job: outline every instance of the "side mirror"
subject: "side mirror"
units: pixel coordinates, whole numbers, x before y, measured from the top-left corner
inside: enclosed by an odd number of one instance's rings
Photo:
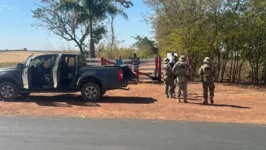
[[[17,63],[17,69],[23,69],[24,68],[24,64],[19,63],[18,65]]]

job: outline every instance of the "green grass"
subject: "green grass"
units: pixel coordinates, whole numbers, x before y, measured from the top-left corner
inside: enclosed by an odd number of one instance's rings
[[[0,62],[0,68],[9,67],[15,66],[20,62]]]

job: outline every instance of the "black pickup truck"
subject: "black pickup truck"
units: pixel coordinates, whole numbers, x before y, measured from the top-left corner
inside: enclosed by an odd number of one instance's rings
[[[119,66],[87,66],[84,56],[76,54],[47,54],[45,55],[41,55],[34,58],[33,55],[29,56],[24,64],[17,64],[17,66],[12,68],[0,68],[0,99],[5,100],[11,100],[15,99],[19,95],[23,96],[27,96],[32,93],[43,92],[58,92],[62,93],[67,92],[76,92],[80,91],[83,98],[87,101],[96,101],[101,98],[107,90],[119,89],[123,89],[128,86],[128,81],[132,75],[132,71],[126,66],[119,67]]]

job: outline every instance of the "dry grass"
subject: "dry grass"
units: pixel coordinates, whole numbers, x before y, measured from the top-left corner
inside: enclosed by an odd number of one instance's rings
[[[0,62],[24,62],[30,55],[34,53],[34,55],[46,54],[44,53],[46,52],[36,52],[20,51],[11,51],[7,52],[0,52]]]

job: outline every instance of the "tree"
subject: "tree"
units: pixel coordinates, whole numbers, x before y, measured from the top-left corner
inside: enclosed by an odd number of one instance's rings
[[[84,48],[87,44],[86,45],[86,41],[89,35],[90,41],[90,57],[95,57],[95,47],[94,45],[98,43],[106,32],[103,22],[106,18],[107,14],[111,7],[115,8],[115,4],[120,4],[123,8],[128,8],[132,6],[132,2],[128,0],[42,0],[42,4],[40,7],[33,11],[34,17],[41,21],[40,26],[44,27],[68,41],[74,41],[77,45],[82,53],[84,53]],[[78,36],[82,36],[79,39]]]
[[[265,11],[266,1],[248,0],[185,0],[142,0],[153,10],[153,14],[148,17],[147,19],[152,26],[154,30],[157,43],[160,50],[159,53],[164,56],[167,51],[175,52],[192,56],[192,66],[194,75],[196,75],[196,71],[201,63],[203,58],[207,56],[212,57],[217,71],[216,81],[224,81],[225,79],[229,82],[240,82],[243,73],[242,69],[243,65],[249,64],[251,71],[251,83],[258,83],[259,79],[262,74],[263,63],[265,63],[266,38],[266,15]]]
[[[143,58],[151,57],[155,55],[156,54],[158,54],[158,48],[156,46],[155,41],[151,40],[147,37],[146,36],[142,37],[138,35],[138,36],[135,37],[136,42],[133,45],[134,48],[135,46],[138,50],[138,55]]]
[[[115,18],[119,15],[120,15],[126,20],[128,20],[128,16],[127,15],[124,11],[123,8],[122,8],[118,6],[114,6],[114,5],[108,8],[108,12],[109,18],[108,16],[108,21],[110,25],[111,33],[111,46],[110,44],[111,51],[111,53],[114,48],[116,39],[115,37],[114,24],[114,22]]]
[[[79,18],[75,15],[74,11],[69,11],[59,10],[57,9],[60,4],[60,2],[56,0],[43,0],[41,6],[32,12],[33,12],[33,17],[39,20],[41,22],[35,25],[42,27],[46,29],[68,41],[73,41],[78,47],[81,53],[84,54],[85,52],[84,45],[85,47],[85,42],[89,34],[89,24],[86,22],[80,23]]]

